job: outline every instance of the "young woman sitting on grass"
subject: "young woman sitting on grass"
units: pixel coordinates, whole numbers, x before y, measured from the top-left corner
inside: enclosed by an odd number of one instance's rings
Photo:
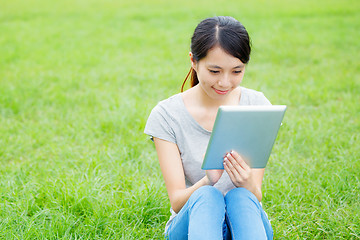
[[[261,187],[265,169],[251,169],[237,152],[231,151],[223,158],[224,170],[202,170],[201,166],[219,106],[224,105],[269,105],[270,103],[262,93],[239,86],[244,76],[246,65],[250,58],[250,40],[247,32],[243,25],[232,17],[214,17],[203,20],[196,28],[192,37],[190,57],[191,63],[191,69],[182,86],[182,92],[158,103],[149,116],[144,132],[152,137],[154,142],[171,205],[171,216],[165,227],[165,236],[169,239],[192,239],[196,240],[205,239],[272,239],[273,235],[272,229],[268,219],[260,203],[262,196]],[[191,77],[191,88],[183,92],[184,85],[190,73]]]

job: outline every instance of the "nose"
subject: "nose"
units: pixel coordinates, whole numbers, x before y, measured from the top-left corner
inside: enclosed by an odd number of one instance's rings
[[[230,76],[228,74],[224,74],[218,81],[218,83],[219,87],[226,88],[230,86]]]

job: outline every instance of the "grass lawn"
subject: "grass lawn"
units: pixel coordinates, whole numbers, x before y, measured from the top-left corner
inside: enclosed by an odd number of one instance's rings
[[[188,57],[190,38],[197,23],[203,18],[218,15],[231,15],[243,22],[252,37],[253,53],[242,85],[264,92],[273,104],[287,104],[288,109],[266,171],[263,187],[263,204],[271,220],[276,239],[360,239],[360,66],[359,62],[360,42],[360,2],[355,0],[285,1],[211,1],[119,0],[90,1],[0,0],[0,239],[162,239],[170,207],[153,144],[143,132],[148,115],[157,102],[179,92],[182,81],[190,67]]]

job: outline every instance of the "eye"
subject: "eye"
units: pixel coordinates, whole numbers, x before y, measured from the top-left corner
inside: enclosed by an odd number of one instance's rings
[[[241,70],[237,71],[234,71],[235,74],[239,74],[243,71]]]
[[[219,73],[219,71],[217,70],[208,70],[212,73],[215,74]]]

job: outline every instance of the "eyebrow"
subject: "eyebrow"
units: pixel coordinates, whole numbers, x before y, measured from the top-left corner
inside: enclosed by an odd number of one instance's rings
[[[220,66],[216,65],[210,65],[207,67],[218,69],[222,69]],[[236,66],[232,69],[238,68],[242,68],[246,65],[239,65],[237,66]]]

